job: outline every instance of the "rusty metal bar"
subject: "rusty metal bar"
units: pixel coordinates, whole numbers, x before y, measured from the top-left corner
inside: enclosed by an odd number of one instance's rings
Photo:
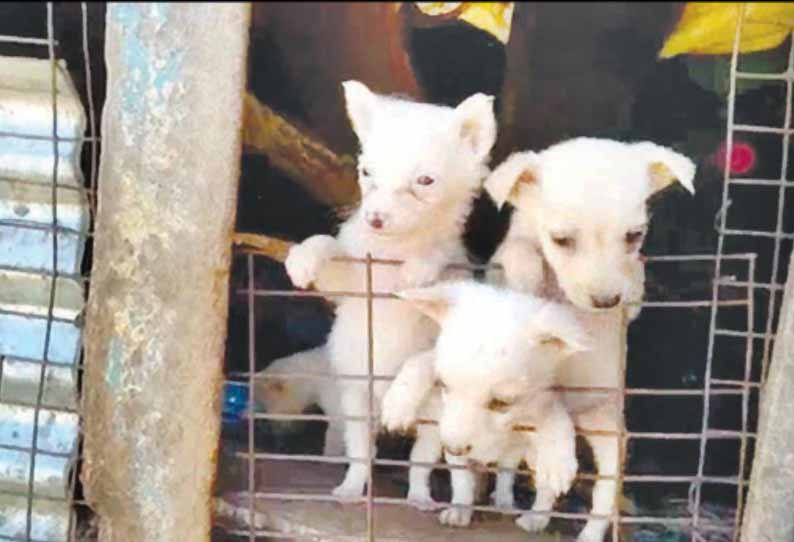
[[[774,542],[782,540],[791,540],[794,535],[794,518],[791,513],[794,508],[794,471],[791,460],[791,450],[794,445],[794,426],[791,422],[790,405],[794,387],[794,257],[789,261],[789,273],[778,326],[778,337],[775,342],[769,373],[760,402],[757,443],[740,539],[747,542]]]
[[[150,4],[116,3],[107,5],[106,60],[109,74],[108,93],[102,117],[103,142],[99,175],[99,198],[91,289],[86,317],[84,386],[92,391],[83,397],[85,424],[83,483],[88,501],[100,517],[100,542],[208,541],[219,432],[224,341],[226,329],[229,267],[240,163],[242,99],[246,81],[250,4]]]

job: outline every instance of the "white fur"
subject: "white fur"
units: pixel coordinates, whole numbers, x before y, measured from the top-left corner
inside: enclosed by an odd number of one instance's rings
[[[326,347],[324,345],[275,360],[264,370],[258,373],[255,382],[254,400],[267,412],[278,414],[300,414],[308,407],[315,404],[321,408],[327,417],[341,417],[341,408],[337,387],[333,380],[326,378],[311,378],[291,377],[287,375],[298,373],[311,373],[321,375],[328,375],[330,371]],[[340,420],[330,419],[326,430],[323,454],[327,456],[340,456],[344,454],[343,426]]]
[[[417,103],[376,95],[359,82],[343,82],[349,116],[360,141],[359,179],[362,195],[361,207],[343,224],[337,237],[314,236],[291,249],[284,264],[295,286],[305,288],[311,284],[323,291],[366,291],[365,266],[330,260],[335,256],[365,257],[369,252],[374,258],[404,260],[402,267],[377,265],[372,272],[373,291],[387,292],[436,280],[449,263],[467,261],[461,237],[466,217],[488,171],[486,164],[496,133],[491,96],[473,95],[456,108]],[[374,366],[376,375],[395,375],[404,361],[433,347],[438,326],[402,300],[374,299],[372,315]],[[366,375],[368,371],[368,316],[366,299],[337,297],[336,318],[327,342],[330,363],[336,373]],[[369,407],[367,381],[338,381],[342,412],[347,416],[366,416]],[[370,453],[368,428],[364,423],[353,421],[345,423],[346,456],[366,460]],[[355,499],[361,497],[367,478],[367,466],[356,461],[349,466],[344,481],[333,492],[339,497]],[[378,407],[388,383],[377,380],[373,389]],[[376,230],[368,219],[377,215],[382,227]],[[424,176],[435,180],[429,187],[417,181]],[[412,488],[412,495],[429,495],[429,491]],[[420,451],[427,432],[418,434]]]
[[[526,152],[513,154],[492,173],[484,186],[499,206],[508,200],[517,207],[506,239],[495,255],[493,261],[504,265],[508,284],[529,291],[539,291],[543,274],[540,268],[544,259],[556,273],[556,278],[567,299],[582,309],[595,310],[594,299],[619,297],[621,303],[640,303],[644,289],[644,271],[639,252],[648,222],[646,203],[650,196],[678,179],[690,192],[694,192],[693,180],[696,167],[689,159],[671,150],[647,142],[631,144],[592,138],[578,138],[555,145],[540,153]],[[560,247],[554,242],[554,238],[572,238],[573,247]],[[627,244],[625,235],[630,232],[642,233],[635,243]],[[528,251],[543,257],[526,257]]]
[[[648,142],[630,144],[607,140],[580,138],[558,144],[540,153],[526,152],[513,154],[493,172],[484,185],[499,206],[509,200],[516,208],[508,234],[492,260],[504,267],[504,274],[491,273],[488,278],[495,281],[504,280],[509,287],[568,301],[581,310],[579,316],[590,336],[599,337],[592,351],[576,354],[561,363],[556,384],[571,387],[619,387],[622,350],[625,346],[624,307],[629,320],[638,315],[640,302],[644,293],[644,267],[639,252],[642,236],[633,244],[626,244],[626,232],[646,230],[648,220],[646,202],[651,195],[677,180],[692,193],[695,165],[682,155]],[[617,431],[622,424],[618,403],[605,394],[568,392],[563,395],[566,406],[578,426],[586,430]],[[587,436],[593,450],[599,475],[615,476],[621,463],[617,436]],[[594,486],[592,514],[611,515],[615,505],[615,481],[599,480]],[[601,542],[608,525],[608,520],[590,519],[578,536],[578,542]],[[619,304],[613,309],[598,311],[593,299],[619,296]],[[553,240],[562,236],[573,238],[573,248],[559,247]],[[534,527],[535,523],[527,519],[521,527]]]
[[[442,324],[432,364],[420,365],[413,360],[405,364],[384,399],[382,420],[388,429],[402,429],[413,423],[424,394],[438,395],[431,389],[436,378],[442,388],[439,428],[448,463],[465,465],[469,462],[496,464],[505,469],[515,469],[523,458],[535,468],[539,498],[533,510],[549,509],[548,495],[554,497],[568,490],[576,474],[575,437],[573,424],[557,393],[547,389],[553,385],[559,362],[584,348],[586,338],[572,310],[564,305],[470,281],[444,284],[427,288],[402,292],[400,296],[411,301],[421,310]],[[474,476],[464,470],[452,470],[453,504],[473,504],[475,490]],[[497,506],[513,507],[512,473],[499,473],[493,497]],[[442,523],[460,526],[470,523],[471,511],[452,506],[439,517]],[[532,424],[538,431],[533,434],[512,431],[515,425]],[[499,407],[491,403],[496,399],[510,403]],[[535,448],[554,452],[535,454]]]

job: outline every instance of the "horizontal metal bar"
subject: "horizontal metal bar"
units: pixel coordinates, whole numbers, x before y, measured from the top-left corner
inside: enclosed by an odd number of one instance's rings
[[[731,279],[721,279],[716,281],[718,285],[723,286],[748,288],[777,291],[781,291],[784,289],[784,285],[777,283],[753,282],[751,283],[747,281],[739,281]]]
[[[0,219],[0,226],[3,226],[20,229],[26,229],[50,232],[56,231],[59,234],[70,234],[85,239],[92,237],[94,232],[82,231],[71,228],[58,225],[57,227],[51,223],[47,224],[17,219]]]
[[[794,234],[780,232],[782,233],[753,230],[730,229],[719,229],[719,233],[722,233],[723,235],[738,236],[763,237],[775,239],[794,239]]]
[[[30,447],[24,446],[17,446],[0,443],[0,449],[4,450],[27,453],[29,454],[34,452],[39,455],[63,458],[77,457],[77,453],[59,452],[54,452],[45,450],[38,448],[34,450]],[[42,407],[42,410],[46,410],[50,411],[55,410],[47,407]],[[13,404],[2,400],[3,405]],[[32,405],[24,405],[23,406],[29,407]]]
[[[343,501],[338,497],[332,495],[316,494],[294,494],[274,492],[257,492],[253,495],[254,499],[277,501],[317,502],[344,502],[351,504],[358,502],[366,502],[365,498]],[[664,517],[642,516],[629,516],[621,515],[618,520],[621,524],[660,524],[689,525],[692,521],[691,517]],[[555,518],[578,520],[597,519],[612,519],[609,515],[578,513],[570,513],[551,511],[535,511],[520,509],[510,509],[520,513]],[[445,507],[482,512],[504,513],[506,509],[493,506],[481,505],[467,505],[448,503],[444,503]],[[413,506],[404,499],[383,497],[373,497],[374,504],[385,504]],[[715,525],[715,528],[723,528],[727,530],[733,530],[720,525]],[[334,535],[334,539],[345,538]],[[273,536],[283,536],[280,533]]]
[[[78,319],[68,319],[57,317],[53,315],[42,315],[19,311],[14,310],[0,309],[0,314],[40,320],[47,320],[75,325],[78,325]]]
[[[40,45],[47,46],[51,43],[57,47],[60,43],[56,40],[50,40],[46,38],[37,38],[8,35],[0,35],[0,42],[5,43],[10,43],[26,45]]]
[[[573,386],[552,386],[544,389],[548,391],[554,391],[570,393],[591,393],[616,394],[622,391],[627,395],[644,396],[667,396],[671,397],[704,395],[704,390],[698,389],[663,388],[657,389],[647,388],[595,387]],[[306,380],[319,379],[341,381],[345,380],[356,381],[369,381],[370,377],[366,375],[359,375],[323,373],[282,372],[270,374],[258,373],[253,376],[253,380],[290,379],[299,380]],[[717,390],[709,392],[713,395],[726,395],[743,393],[738,390]],[[396,377],[383,375],[372,375],[372,381],[392,381]],[[249,382],[233,380],[228,380],[225,382],[243,386],[250,386]],[[243,377],[248,377],[250,373],[244,372],[230,373],[230,376]],[[287,419],[291,416],[303,416],[292,414],[284,414],[272,415],[267,416],[278,416],[283,419]],[[725,381],[731,383],[735,381]],[[259,413],[256,417],[260,417]]]
[[[256,297],[289,297],[312,298],[354,298],[365,299],[369,297],[366,292],[348,291],[284,290],[272,289],[255,289],[251,291],[244,289],[237,289],[236,294],[240,296],[252,295]],[[647,301],[640,303],[632,303],[626,305],[639,306],[646,308],[685,308],[708,307],[713,306],[713,302],[709,300],[694,300],[690,301]],[[750,302],[745,299],[736,300],[718,301],[717,306],[741,306],[746,305]],[[372,292],[372,299],[400,299],[394,293]]]
[[[784,187],[794,187],[794,181],[783,180],[779,179],[729,179],[728,183],[732,185],[761,186],[768,186],[778,188],[782,185]]]
[[[720,256],[713,254],[678,255],[665,255],[647,256],[647,262],[667,262],[696,261],[715,261],[720,258],[722,261],[739,260],[754,260],[757,258],[757,254],[753,253],[738,253],[734,254],[727,254]]]
[[[89,276],[85,275],[80,275],[63,272],[54,273],[48,269],[41,269],[7,265],[0,265],[0,272],[24,273],[27,274],[50,278],[55,278],[68,280],[85,283],[91,282]]]
[[[14,132],[0,131],[0,138],[18,139],[57,142],[73,142],[77,143],[92,142],[101,142],[99,137],[82,136],[78,137],[67,137],[55,136],[52,134],[47,135],[29,134]]]
[[[715,261],[719,259],[723,261],[740,260],[753,260],[757,258],[756,253],[737,253],[733,254],[726,254],[719,256],[715,254],[649,255],[645,255],[646,263],[667,263],[701,261]],[[453,263],[447,266],[448,269],[460,269],[477,270],[500,269],[503,267],[499,264],[483,264],[461,263]],[[366,265],[368,260],[364,258],[344,257],[334,257],[332,261],[343,263],[352,263]],[[405,262],[403,260],[374,258],[369,261],[376,265],[400,265]],[[261,254],[254,253],[250,256],[267,259],[268,257]]]
[[[785,135],[789,135],[794,133],[794,130],[786,128],[781,128],[766,126],[760,126],[740,124],[735,124],[732,131],[750,133],[767,133]]]
[[[698,477],[694,475],[654,475],[632,474],[622,474],[623,481],[634,483],[689,483],[699,480],[705,483],[737,485],[739,481],[737,476],[710,476]],[[257,461],[286,461],[331,464],[365,463],[369,460],[362,458],[350,458],[342,456],[325,456],[300,454],[255,453],[253,459]],[[466,470],[470,467],[438,462],[417,462],[405,460],[381,459],[375,458],[372,463],[382,466],[403,467],[421,467],[445,470]],[[476,471],[496,474],[501,472],[528,475],[534,472],[529,469],[510,469],[498,467],[478,467]],[[588,480],[618,480],[622,476],[609,476],[587,473],[578,473],[576,478]],[[238,457],[250,460],[251,456],[248,452],[240,451],[234,454]]]
[[[757,382],[735,380],[719,379],[712,379],[711,382],[717,385],[727,385],[740,387],[745,388],[758,388],[762,387],[761,383]],[[739,390],[734,390],[742,393],[744,391]]]
[[[794,80],[794,72],[790,71],[779,73],[763,73],[741,72],[736,71],[736,77],[739,79],[769,80],[788,81]]]

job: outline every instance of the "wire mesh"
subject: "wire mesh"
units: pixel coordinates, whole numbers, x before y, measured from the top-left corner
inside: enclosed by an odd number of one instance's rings
[[[40,343],[27,349],[28,355],[4,343],[0,352],[0,407],[17,409],[6,430],[30,436],[22,447],[0,441],[0,452],[18,452],[28,457],[16,466],[25,470],[25,489],[15,488],[12,480],[4,478],[13,471],[5,471],[0,486],[1,509],[0,540],[35,542],[90,540],[90,534],[85,532],[88,509],[81,496],[78,476],[81,448],[79,397],[81,392],[80,315],[89,284],[90,242],[94,216],[99,137],[97,133],[91,64],[102,51],[91,51],[88,35],[98,30],[89,28],[87,3],[66,6],[49,3],[31,7],[28,14],[46,10],[42,28],[34,31],[42,37],[0,35],[0,54],[15,58],[46,60],[48,67],[47,85],[50,104],[49,135],[32,133],[28,130],[1,131],[0,138],[7,141],[23,140],[51,145],[51,170],[47,180],[28,178],[21,172],[2,178],[14,191],[35,190],[48,187],[47,220],[0,217],[0,226],[11,239],[24,239],[24,235],[14,236],[15,232],[33,231],[49,237],[48,255],[49,260],[28,265],[11,263],[0,266],[0,274],[40,282],[43,304],[31,307],[22,303],[0,312],[4,315],[43,327]],[[84,229],[63,226],[60,211],[65,200],[67,205],[87,201],[85,212],[87,223]],[[63,111],[76,103],[82,111],[81,97],[89,108],[88,132],[72,136],[66,133],[76,121],[74,115],[63,118]],[[56,40],[57,17],[79,8],[78,30]],[[73,326],[78,335],[71,344],[75,349],[72,361],[64,358],[63,334]],[[66,65],[61,62],[64,47],[79,52],[83,65]],[[83,71],[86,96],[71,92],[73,83],[69,75]],[[67,386],[68,399],[54,400],[54,385]],[[8,369],[30,367],[23,379],[11,379]],[[75,178],[63,180],[64,167],[70,167],[72,160],[77,171]],[[80,169],[81,151],[87,151],[90,157],[84,174]],[[64,290],[74,294],[73,306],[64,307]],[[25,397],[27,380],[35,383],[32,398]],[[54,458],[65,466],[61,473],[51,471]],[[23,502],[24,523],[20,526],[17,504]],[[20,28],[31,29],[31,21],[17,21]],[[46,486],[54,481],[62,486],[56,490]],[[54,376],[70,374],[66,380],[56,381]],[[17,334],[25,335],[25,324],[20,324]],[[63,261],[63,254],[72,254],[73,261]],[[21,115],[34,114],[23,106]],[[65,244],[64,237],[75,240],[72,245]],[[64,503],[58,509],[46,503]],[[54,447],[53,432],[60,439]],[[35,343],[36,334],[25,337]],[[11,152],[12,145],[6,145],[4,152]],[[83,174],[86,178],[88,187],[82,183]],[[31,116],[27,125],[36,123]],[[91,9],[104,9],[95,4]],[[19,287],[20,281],[10,283]]]
[[[577,479],[593,481],[601,479],[617,481],[616,496],[621,497],[626,484],[688,484],[689,498],[684,513],[655,516],[627,514],[617,505],[610,517],[564,511],[536,512],[554,518],[578,522],[595,517],[611,521],[612,540],[626,539],[623,529],[645,525],[670,525],[685,529],[692,540],[738,540],[755,434],[751,412],[753,404],[760,400],[774,336],[774,319],[784,286],[781,273],[784,252],[783,243],[794,238],[794,232],[784,229],[785,190],[794,186],[788,178],[788,153],[791,131],[792,83],[794,79],[794,46],[790,46],[788,68],[780,74],[755,73],[739,69],[741,55],[739,49],[744,13],[742,4],[736,4],[740,10],[731,59],[727,122],[725,140],[728,157],[732,153],[735,133],[764,134],[780,138],[783,147],[780,178],[735,178],[726,159],[721,193],[722,207],[715,224],[718,235],[715,254],[662,255],[648,258],[648,266],[700,262],[712,265],[709,299],[654,299],[643,302],[643,309],[670,311],[708,310],[708,329],[703,341],[705,353],[703,388],[636,388],[625,386],[626,369],[642,352],[625,352],[621,364],[621,385],[617,388],[555,388],[571,392],[596,392],[613,395],[624,413],[628,397],[699,398],[702,402],[702,417],[699,431],[634,431],[621,424],[617,431],[590,431],[577,427],[577,434],[612,436],[619,440],[621,462],[616,477],[580,472]],[[251,406],[247,415],[248,449],[233,454],[248,465],[247,520],[227,530],[230,534],[245,537],[253,542],[257,537],[288,540],[378,540],[376,529],[378,511],[386,505],[412,506],[405,498],[373,496],[371,482],[359,502],[366,506],[363,532],[306,533],[279,527],[258,511],[257,502],[272,503],[332,503],[341,500],[333,495],[295,491],[266,491],[257,487],[254,474],[258,464],[292,462],[344,465],[358,463],[367,465],[370,482],[379,474],[375,467],[402,467],[420,466],[449,471],[466,467],[442,463],[426,463],[373,457],[373,443],[378,431],[373,414],[373,383],[392,380],[390,376],[376,373],[372,357],[373,334],[385,331],[372,329],[373,300],[394,298],[392,293],[373,291],[370,278],[362,291],[305,291],[256,287],[253,278],[257,255],[247,254],[248,286],[232,293],[247,298],[249,314],[249,371],[228,373],[229,382],[245,382],[250,390]],[[285,298],[359,298],[367,301],[367,329],[363,329],[370,347],[368,374],[343,374],[296,372],[271,375],[256,372],[257,329],[253,307],[258,299],[280,299]],[[256,451],[254,424],[263,420],[317,422],[361,421],[370,424],[370,450],[367,458]],[[325,414],[289,414],[254,411],[256,382],[275,379],[322,381],[324,386],[340,380],[366,382],[369,390],[369,410],[366,416],[350,417]],[[693,474],[635,474],[627,471],[623,456],[631,441],[645,441],[691,443],[696,446],[697,466]],[[785,120],[781,127],[735,121],[737,81],[741,80],[784,81],[786,86]],[[731,227],[731,189],[736,186],[778,188],[775,227],[768,229]],[[704,486],[735,487],[735,509],[729,523],[714,517],[705,510]],[[708,473],[709,444],[731,442],[739,447],[735,476]],[[759,256],[754,252],[730,252],[728,239],[734,237],[773,241],[770,276],[759,277]],[[728,376],[713,372],[722,340],[738,340],[743,342],[740,374]],[[715,428],[710,421],[714,397],[733,398],[739,400],[738,429]],[[368,257],[364,259],[341,259],[349,263],[366,266],[368,278],[374,268],[402,263]],[[443,504],[481,512],[526,513],[527,509],[477,505],[468,506]],[[721,319],[725,311],[742,309],[747,325],[731,327]],[[389,540],[416,540],[408,525],[404,538],[389,536]],[[505,469],[486,467],[480,470],[497,475]],[[488,266],[459,265],[475,272]],[[754,364],[759,349],[762,355],[760,371]],[[515,474],[532,475],[530,470],[518,468]],[[533,431],[533,427],[516,427],[516,431]],[[758,314],[765,320],[760,328],[756,323]],[[419,424],[436,423],[432,420],[419,420]],[[219,507],[230,506],[222,498]]]

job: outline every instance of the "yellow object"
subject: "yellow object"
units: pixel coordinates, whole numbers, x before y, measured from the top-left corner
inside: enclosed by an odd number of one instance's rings
[[[449,15],[457,12],[457,18],[491,34],[503,43],[507,43],[509,39],[514,8],[514,2],[415,2],[419,10],[430,16],[438,16]]]
[[[688,2],[674,32],[669,36],[659,54],[660,58],[670,58],[680,54],[720,55],[732,53],[736,32],[736,24],[742,9],[745,10],[738,52],[747,53],[760,51],[777,47],[788,37],[794,28],[794,3],[786,2],[777,3],[771,2],[728,3]]]

